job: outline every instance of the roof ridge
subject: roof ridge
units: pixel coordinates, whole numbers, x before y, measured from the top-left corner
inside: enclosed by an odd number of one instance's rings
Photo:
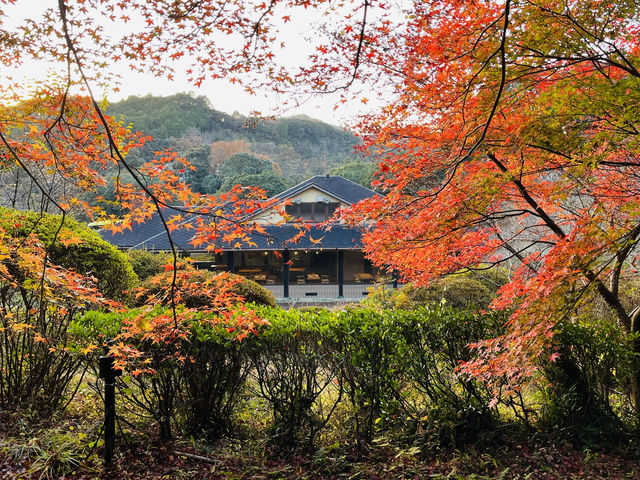
[[[350,201],[343,197],[337,192],[328,189],[326,185],[320,185],[318,180],[323,179],[325,180],[338,179],[347,183],[361,191],[366,191],[370,193],[369,197],[376,195],[376,192],[340,175],[322,174],[317,174],[291,187],[286,190],[275,195],[268,200],[286,198],[300,191],[301,189],[315,184],[317,186],[328,193],[335,196],[349,204],[358,203]]]

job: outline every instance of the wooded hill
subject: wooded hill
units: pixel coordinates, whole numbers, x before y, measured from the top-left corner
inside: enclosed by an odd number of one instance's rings
[[[374,167],[370,162],[363,163],[363,158],[353,149],[359,142],[358,138],[345,130],[305,116],[286,117],[273,120],[258,120],[237,114],[227,114],[214,109],[206,97],[181,93],[165,97],[148,96],[142,97],[133,96],[107,106],[107,113],[121,118],[134,128],[154,138],[128,159],[135,161],[152,156],[152,152],[165,148],[173,148],[188,159],[197,168],[184,180],[203,193],[216,193],[237,183],[264,187],[271,195],[313,175],[328,173],[340,174],[367,186],[370,182]],[[224,166],[235,155],[246,154]]]

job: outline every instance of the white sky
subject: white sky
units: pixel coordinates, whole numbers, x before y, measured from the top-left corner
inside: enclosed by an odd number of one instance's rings
[[[376,106],[374,101],[366,106],[356,100],[334,110],[339,95],[323,95],[309,98],[296,108],[289,107],[286,111],[277,111],[278,107],[282,107],[282,98],[270,92],[258,92],[256,96],[248,94],[243,88],[223,80],[205,80],[198,89],[187,82],[184,71],[188,66],[186,61],[182,70],[178,64],[174,80],[170,81],[165,78],[157,78],[152,75],[132,72],[125,64],[117,64],[112,68],[123,77],[118,92],[99,92],[112,102],[132,95],[143,96],[148,94],[164,96],[180,92],[191,92],[208,97],[214,109],[228,113],[238,112],[244,115],[256,110],[266,115],[274,114],[287,116],[303,114],[336,125],[342,126],[354,120],[358,113],[369,111]],[[283,40],[287,42],[287,50],[282,52],[288,64],[305,61],[309,49],[305,37],[312,37],[314,28],[312,20],[291,22],[281,27]],[[17,25],[26,17],[37,19],[46,8],[56,8],[57,0],[19,0],[16,5],[4,7],[7,14],[8,25]],[[46,66],[32,62],[26,62],[17,74],[13,71],[12,76],[36,81],[45,74]],[[364,92],[363,96],[373,99],[375,95]],[[4,74],[0,73],[0,82]],[[108,27],[114,29],[113,23]]]

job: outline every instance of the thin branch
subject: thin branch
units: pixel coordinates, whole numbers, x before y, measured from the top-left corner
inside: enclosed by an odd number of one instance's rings
[[[66,6],[64,0],[58,0],[58,5],[63,28],[63,32],[66,44],[74,59],[83,83],[87,89],[93,105],[94,109],[98,115],[104,128],[110,145],[119,161],[131,175],[141,188],[149,197],[153,203],[164,227],[167,233],[173,257],[173,273],[171,287],[171,304],[174,320],[177,327],[177,313],[175,301],[175,294],[177,278],[177,251],[159,201],[156,197],[141,180],[133,169],[124,158],[116,142],[106,119],[96,100],[84,71],[79,55],[71,38],[68,28],[68,23],[66,15]]]

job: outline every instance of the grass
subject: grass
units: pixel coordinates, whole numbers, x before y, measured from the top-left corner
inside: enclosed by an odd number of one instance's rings
[[[102,469],[102,465],[97,453],[101,443],[101,409],[97,398],[92,390],[84,385],[64,412],[45,418],[35,416],[28,411],[15,412],[11,415],[5,415],[2,420],[6,428],[0,437],[0,474],[1,478],[27,478],[50,479],[99,476]]]

